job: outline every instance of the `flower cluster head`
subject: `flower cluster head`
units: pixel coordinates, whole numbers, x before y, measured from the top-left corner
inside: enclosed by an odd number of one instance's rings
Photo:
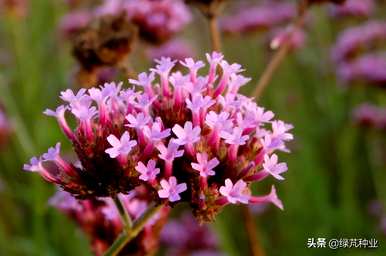
[[[49,200],[49,204],[61,211],[76,222],[85,234],[89,237],[92,249],[95,255],[100,256],[111,246],[123,229],[123,224],[118,211],[111,198],[105,198],[82,200],[77,200],[69,193],[60,190]],[[122,250],[120,255],[147,255],[152,254],[158,249],[160,232],[169,214],[169,208],[164,208],[148,222],[138,236],[127,244]],[[128,195],[118,195],[129,216],[134,220],[138,219],[148,207],[148,201],[146,201],[140,191],[134,191]]]
[[[338,38],[336,43],[332,50],[332,54],[333,60],[337,63],[348,61],[355,58],[361,53],[366,51],[371,50],[380,44],[384,43],[386,39],[386,22],[374,21],[370,21],[358,26],[349,28],[342,32]]]
[[[288,3],[272,2],[270,3],[264,3],[257,6],[247,7],[244,6],[239,9],[239,11],[223,18],[220,23],[221,28],[224,32],[232,34],[240,34],[248,32],[252,32],[262,30],[266,30],[279,25],[289,22],[296,14],[296,8],[294,4]]]
[[[353,112],[353,118],[355,123],[359,125],[364,127],[373,128],[381,130],[386,130],[386,108],[382,107],[375,106],[368,103],[363,103],[355,108]]]
[[[336,18],[353,17],[361,17],[365,18],[371,16],[374,11],[375,7],[375,5],[374,0],[346,0],[344,4],[340,5],[331,5],[330,10],[330,15]]]
[[[385,86],[386,80],[386,74],[385,70],[386,64],[386,54],[378,51],[383,51],[380,47],[386,40],[386,22],[371,21],[362,25],[345,30],[339,37],[336,44],[332,50],[332,57],[337,66],[337,73],[339,78],[345,83],[362,82],[382,87]]]
[[[373,53],[371,54],[366,54],[355,59],[349,62],[341,63],[339,67],[337,72],[338,76],[343,82],[347,84],[351,84],[357,82],[364,82],[368,84],[385,88],[386,86],[386,53]]]
[[[156,61],[157,65],[147,73],[140,73],[137,80],[132,79],[128,80],[134,87],[127,89],[122,89],[122,84],[110,83],[98,88],[82,89],[75,93],[69,89],[61,93],[61,97],[66,103],[55,110],[45,110],[46,114],[57,118],[59,125],[72,144],[79,159],[79,163],[70,163],[60,156],[60,143],[41,156],[32,159],[30,164],[25,165],[26,170],[39,172],[46,180],[58,184],[65,190],[78,197],[113,196],[119,193],[127,193],[139,185],[144,185],[150,190],[149,195],[155,200],[173,205],[180,202],[188,202],[192,208],[195,215],[201,220],[211,220],[224,205],[240,203],[263,203],[270,202],[282,208],[273,185],[270,193],[265,196],[252,196],[249,187],[252,182],[260,181],[270,176],[281,180],[288,166],[278,161],[277,151],[289,152],[286,143],[294,138],[290,132],[292,125],[274,119],[274,114],[257,105],[253,100],[238,93],[239,89],[251,80],[243,76],[241,65],[228,63],[219,52],[206,55],[208,63],[208,73],[203,72],[205,63],[188,58],[181,62],[188,72],[171,72],[177,62],[169,58],[162,58]],[[74,117],[77,125],[73,130],[66,120],[66,113],[71,113]]]

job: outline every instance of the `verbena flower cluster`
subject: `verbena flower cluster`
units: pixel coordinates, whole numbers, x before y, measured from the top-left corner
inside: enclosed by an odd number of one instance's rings
[[[91,24],[96,19],[100,17],[125,15],[128,21],[138,26],[139,31],[142,39],[152,43],[158,43],[166,41],[176,33],[182,30],[191,20],[191,14],[184,4],[182,0],[161,0],[157,1],[147,0],[105,0],[102,4],[90,10],[84,9],[71,12],[62,18],[61,29],[65,35],[71,35],[71,32],[76,32]]]
[[[221,28],[224,32],[233,34],[236,33],[241,33],[252,32],[260,30],[265,30],[282,24],[287,23],[296,15],[296,8],[294,4],[288,3],[272,2],[274,3],[267,3],[261,4],[257,6],[241,7],[238,12],[222,18],[220,24]]]
[[[382,50],[382,46],[386,40],[386,23],[378,21],[371,21],[359,26],[350,28],[344,31],[339,37],[336,44],[332,50],[332,57],[337,66],[337,72],[338,76],[343,82],[348,83],[360,82],[374,85],[384,87],[386,83],[386,54]]]
[[[111,246],[123,229],[123,224],[118,211],[112,199],[108,198],[81,200],[77,200],[70,194],[64,191],[59,191],[50,199],[49,203],[75,221],[91,241],[92,249],[95,255],[100,256]],[[151,219],[137,237],[124,247],[119,255],[147,255],[152,254],[159,248],[159,237],[163,226],[168,216],[169,208],[163,208],[160,212]],[[129,195],[119,195],[121,201],[127,212],[133,220],[138,219],[148,207],[148,203],[139,190],[131,192]]]
[[[205,67],[205,63],[188,58],[180,63],[189,70],[186,74],[172,71],[177,62],[166,57],[156,61],[158,64],[147,73],[140,73],[137,80],[129,79],[134,88],[122,89],[122,83],[110,83],[98,88],[82,89],[75,93],[69,89],[61,93],[61,99],[66,103],[55,110],[46,110],[45,114],[56,117],[61,129],[71,142],[80,162],[70,163],[60,156],[60,143],[41,156],[32,158],[30,164],[25,165],[23,169],[37,172],[48,181],[57,184],[75,196],[81,198],[92,198],[96,196],[113,196],[119,193],[127,193],[139,185],[145,185],[149,190],[149,196],[155,201],[167,202],[172,205],[179,202],[189,202],[195,215],[202,220],[211,220],[224,205],[242,203],[263,203],[270,202],[281,208],[283,207],[273,186],[270,193],[264,196],[252,196],[249,187],[252,182],[258,182],[270,176],[283,181],[282,173],[287,171],[287,164],[279,162],[277,151],[289,152],[285,144],[294,138],[289,131],[293,126],[280,120],[274,120],[274,114],[257,105],[253,100],[238,93],[239,88],[251,80],[241,75],[242,67],[236,63],[231,64],[224,60],[221,54],[215,52],[206,55],[210,70],[202,76],[198,72]],[[76,121],[76,128],[71,128],[66,117],[66,113],[71,113]]]
[[[340,5],[331,5],[330,8],[330,15],[336,18],[355,17],[357,18],[360,17],[366,18],[372,15],[375,9],[375,5],[374,0],[346,0],[344,4]]]
[[[354,122],[364,127],[373,128],[386,131],[386,108],[382,107],[380,107],[367,103],[363,103],[355,108],[353,112],[353,116]]]

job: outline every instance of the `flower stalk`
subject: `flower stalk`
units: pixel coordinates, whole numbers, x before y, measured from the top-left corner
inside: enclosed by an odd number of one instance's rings
[[[271,81],[273,76],[282,63],[289,53],[291,48],[291,44],[290,40],[283,40],[283,42],[278,46],[279,48],[268,64],[260,77],[258,82],[252,95],[258,102],[263,92]],[[306,11],[309,5],[307,0],[300,2],[299,7],[298,15],[294,22],[291,29],[287,35],[287,39],[292,37],[293,33],[302,27],[303,27],[306,15]]]
[[[208,17],[209,27],[210,31],[211,41],[212,50],[218,52],[221,50],[221,39],[220,32],[218,26],[218,22],[217,15],[212,15]]]
[[[113,199],[115,205],[123,222],[124,229],[130,230],[133,225],[132,219],[131,218],[127,211],[118,195],[116,195]]]
[[[165,204],[161,204],[157,205],[149,206],[149,207],[146,211],[138,220],[133,223],[132,228],[128,229],[124,229],[122,232],[111,246],[105,253],[104,256],[115,256],[119,254],[119,253],[125,246],[128,243],[133,239],[139,234],[150,219],[161,210],[164,205]]]

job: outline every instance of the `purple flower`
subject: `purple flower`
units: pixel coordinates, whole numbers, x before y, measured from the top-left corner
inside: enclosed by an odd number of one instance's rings
[[[154,142],[158,142],[161,140],[166,138],[170,136],[170,131],[171,129],[167,128],[169,129],[162,130],[162,127],[160,123],[156,122],[152,124],[151,127],[145,126],[143,131],[146,137],[152,141]]]
[[[278,158],[276,154],[273,154],[270,158],[269,155],[265,155],[264,157],[264,161],[263,166],[264,170],[270,174],[274,177],[279,180],[284,180],[284,179],[280,174],[287,171],[288,168],[287,167],[286,163],[278,163]]]
[[[219,160],[216,158],[212,158],[212,159],[208,161],[208,155],[205,153],[197,153],[196,158],[197,156],[197,163],[191,163],[192,168],[200,172],[200,176],[203,177],[211,176],[215,175],[215,172],[212,170],[219,164]]]
[[[112,134],[107,137],[107,141],[109,142],[112,147],[105,150],[106,153],[110,155],[111,158],[116,158],[119,156],[124,156],[128,155],[137,144],[137,141],[133,140],[130,140],[130,136],[128,132],[126,130],[121,137],[119,140],[116,136]]]
[[[191,14],[185,5],[182,0],[165,0],[161,1],[143,0],[132,0],[130,1],[126,1],[124,7],[131,22],[137,25],[139,29],[143,39],[147,40],[148,42],[158,44],[166,41],[172,37],[176,33],[182,30],[191,20]]]
[[[25,171],[38,172],[41,170],[41,161],[40,159],[36,157],[32,157],[29,164],[24,164],[23,168]]]
[[[61,94],[60,98],[65,101],[71,104],[72,103],[76,101],[80,101],[82,99],[86,96],[87,97],[85,94],[87,90],[83,88],[76,93],[78,94],[74,94],[72,90],[71,89],[67,89],[67,90],[61,92]]]
[[[43,160],[48,161],[55,161],[59,155],[60,153],[61,144],[59,143],[58,142],[55,146],[48,149],[47,153],[44,153],[42,156]]]
[[[156,162],[152,159],[148,161],[147,166],[145,166],[142,162],[138,162],[137,166],[134,168],[141,174],[139,177],[140,180],[146,181],[150,181],[154,180],[159,173],[160,173],[160,169],[158,168],[156,168]]]
[[[59,25],[59,29],[64,38],[70,38],[86,27],[88,25],[92,18],[92,16],[88,11],[84,11],[80,10],[81,11],[73,11],[69,13],[68,13],[61,18]]]
[[[355,108],[353,111],[353,118],[355,123],[365,127],[375,128],[376,129],[385,130],[386,128],[386,108],[382,107],[380,107],[367,103],[363,103]]]
[[[184,150],[179,150],[179,145],[175,143],[171,139],[167,147],[163,144],[160,144],[156,146],[160,153],[158,156],[159,156],[159,158],[169,162],[174,160],[175,158],[183,156]]]
[[[161,57],[161,59],[154,61],[157,63],[156,68],[152,69],[150,69],[151,71],[156,73],[160,75],[168,75],[175,65],[176,61],[168,57]]]
[[[347,0],[341,5],[331,5],[330,8],[330,12],[331,16],[338,18],[350,17],[368,17],[372,15],[374,11],[375,7],[375,5],[374,0]]]
[[[180,200],[181,198],[179,194],[187,190],[187,186],[186,183],[177,184],[177,179],[173,176],[171,176],[168,181],[164,179],[160,181],[160,182],[162,189],[157,191],[160,198],[167,198],[171,202],[175,202]]]
[[[178,138],[173,140],[176,144],[180,145],[193,144],[198,141],[200,140],[200,136],[201,128],[197,126],[193,128],[193,123],[189,121],[184,124],[184,127],[179,126],[181,125],[176,124],[173,128],[172,130],[177,137]]]
[[[221,195],[225,196],[229,203],[235,204],[239,203],[248,204],[249,199],[250,197],[250,193],[246,183],[242,180],[238,180],[234,185],[230,179],[226,179],[225,182],[225,186],[221,186],[219,190],[219,191]]]
[[[338,64],[352,59],[360,53],[365,49],[370,49],[376,46],[377,42],[381,42],[386,40],[386,22],[370,21],[368,22],[356,27],[351,27],[343,31],[339,36],[336,43],[331,52],[332,59]]]
[[[129,123],[126,126],[139,129],[143,129],[151,120],[151,118],[143,113],[140,113],[135,116],[131,114],[127,115],[126,118]]]
[[[192,112],[196,112],[199,111],[203,108],[208,108],[214,104],[215,102],[211,97],[207,96],[203,97],[202,95],[197,94],[193,96],[192,100],[188,99],[186,99],[186,103],[188,110],[189,108]]]
[[[231,131],[233,127],[233,125],[231,121],[229,119],[230,114],[229,113],[224,111],[219,113],[219,114],[213,111],[210,111],[206,116],[205,123],[211,128],[220,131],[224,130],[225,131]]]
[[[384,87],[386,86],[386,53],[382,54],[367,54],[360,57],[350,62],[342,63],[339,65],[338,74],[339,78],[344,82],[348,84],[355,82],[364,82],[373,85]]]
[[[239,127],[235,127],[231,132],[223,131],[220,133],[220,137],[224,139],[225,139],[225,143],[233,145],[244,145],[249,138],[249,136],[247,135],[242,135],[242,131]]]
[[[273,3],[266,3],[256,6],[246,6],[239,8],[240,10],[234,14],[225,17],[221,20],[220,25],[221,29],[227,33],[235,34],[236,33],[243,33],[250,32],[267,29],[281,24],[286,23],[292,19],[296,14],[296,9],[294,4],[290,3],[279,3],[275,2]]]

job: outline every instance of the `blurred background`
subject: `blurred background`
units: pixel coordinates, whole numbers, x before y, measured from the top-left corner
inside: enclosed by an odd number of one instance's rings
[[[267,255],[386,255],[386,135],[386,2],[379,0],[348,0],[345,5],[339,7],[329,3],[312,6],[308,11],[303,27],[289,38],[281,36],[296,15],[296,1],[243,1],[228,1],[219,18],[219,24],[222,35],[223,52],[227,60],[242,64],[252,81],[242,89],[245,94],[252,93],[258,80],[275,52],[272,48],[281,40],[291,40],[291,46],[288,54],[259,100],[259,104],[273,111],[280,119],[293,124],[295,140],[290,146],[291,154],[282,155],[290,167],[285,180],[278,185],[278,195],[283,201],[285,210],[281,211],[271,206],[252,208],[259,240]],[[66,141],[55,120],[41,114],[44,110],[58,105],[60,91],[65,89],[95,86],[107,80],[125,79],[135,71],[143,72],[153,65],[152,60],[166,54],[178,58],[192,57],[204,60],[204,54],[211,51],[209,31],[205,18],[195,7],[187,6],[192,19],[179,32],[156,41],[151,35],[132,43],[128,60],[110,69],[107,64],[94,69],[73,50],[88,46],[76,36],[78,30],[84,29],[92,18],[86,12],[101,5],[100,1],[0,0],[0,255],[92,255],[87,237],[70,218],[47,203],[56,190],[54,186],[43,181],[39,176],[23,172],[22,166],[31,156],[40,154],[58,141]],[[243,216],[239,207],[227,207],[209,228],[216,238],[215,249],[221,255],[250,255],[247,234],[243,225]],[[336,250],[307,248],[307,239],[318,238],[376,238],[379,242],[379,249],[344,249]],[[163,243],[161,251],[168,256],[167,247],[174,244]],[[253,188],[263,193],[268,187]],[[188,250],[180,255],[196,255]],[[70,144],[65,142],[64,147],[70,149]],[[105,30],[101,37],[110,35]]]

